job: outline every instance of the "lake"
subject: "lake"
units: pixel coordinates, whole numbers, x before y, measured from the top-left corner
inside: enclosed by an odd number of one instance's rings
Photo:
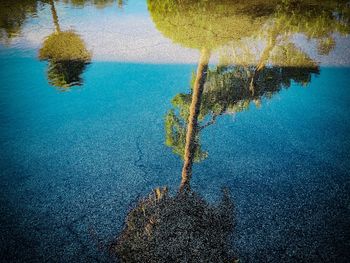
[[[348,262],[350,255],[350,37],[350,7],[347,1],[265,1],[120,0],[43,0],[0,1],[0,209],[0,262],[339,262]]]

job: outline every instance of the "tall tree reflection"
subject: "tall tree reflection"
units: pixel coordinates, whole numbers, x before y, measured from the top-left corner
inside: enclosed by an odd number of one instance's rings
[[[259,106],[262,99],[268,99],[283,89],[290,87],[292,82],[305,86],[311,81],[312,75],[319,74],[319,65],[293,43],[292,36],[297,33],[316,40],[319,53],[328,54],[336,44],[332,33],[348,34],[349,30],[349,13],[344,1],[326,1],[320,8],[315,1],[256,1],[252,2],[234,1],[148,0],[148,8],[157,29],[174,42],[184,46],[200,50],[200,59],[191,83],[190,92],[176,95],[172,101],[173,107],[167,114],[165,119],[166,135],[166,144],[183,159],[182,175],[179,190],[175,196],[170,195],[167,188],[158,188],[148,197],[139,202],[136,207],[127,216],[125,228],[112,247],[112,251],[124,262],[234,262],[230,245],[230,234],[234,227],[232,214],[233,204],[226,192],[220,205],[214,208],[190,189],[193,162],[204,160],[208,154],[201,149],[200,140],[200,131],[215,123],[216,118],[224,114],[233,114],[247,109],[252,102]],[[210,69],[208,65],[212,51],[224,47],[219,65]],[[258,44],[262,42],[266,43],[262,49],[250,49],[248,43]]]
[[[191,163],[205,159],[208,154],[200,147],[198,131],[212,124],[219,115],[241,111],[249,106],[251,100],[259,105],[262,97],[270,97],[281,89],[290,87],[292,81],[304,85],[310,82],[312,73],[318,74],[318,64],[293,43],[293,36],[298,33],[309,39],[316,39],[320,54],[327,54],[335,45],[334,33],[346,34],[350,32],[348,5],[342,1],[329,1],[320,5],[313,1],[258,1],[250,2],[214,1],[168,1],[148,0],[148,7],[155,25],[163,34],[174,42],[187,47],[201,49],[201,59],[198,65],[197,73],[191,82],[191,94],[178,94],[172,101],[174,108],[169,111],[166,117],[166,144],[184,159],[183,180],[191,176]],[[208,71],[204,70],[207,66],[210,54],[214,49],[220,49],[221,55],[221,63],[214,69]],[[200,125],[196,125],[198,121],[207,123]],[[187,152],[194,152],[193,156],[189,156]],[[201,106],[196,103],[197,99],[201,101]],[[194,147],[194,151],[189,151],[189,147]],[[207,75],[206,83],[202,85],[198,83],[204,83]],[[186,136],[193,139],[185,140]],[[194,118],[198,114],[198,120]]]
[[[174,42],[186,47],[195,48],[201,50],[201,55],[196,74],[191,85],[191,95],[180,94],[174,98],[173,105],[179,110],[171,109],[166,118],[166,144],[184,159],[184,166],[182,172],[182,181],[190,180],[193,161],[203,160],[207,154],[200,148],[198,131],[203,128],[199,128],[198,121],[206,119],[208,115],[212,115],[211,119],[205,126],[214,122],[217,116],[229,111],[238,111],[248,107],[250,101],[255,101],[258,105],[262,96],[268,97],[283,87],[289,87],[292,80],[299,83],[306,84],[311,80],[311,73],[318,73],[317,64],[313,61],[292,42],[292,37],[297,33],[317,41],[319,53],[326,54],[336,45],[332,33],[346,34],[350,32],[348,5],[343,1],[329,1],[319,6],[315,1],[256,1],[252,2],[236,1],[190,1],[170,0],[166,1],[154,0],[148,0],[148,8],[157,29]],[[207,71],[211,51],[224,48],[223,62],[215,70]],[[261,42],[266,43],[260,53],[255,51]],[[249,47],[247,43],[256,43],[255,47]],[[228,54],[227,50],[234,54],[234,59]],[[204,86],[207,75],[208,79]]]
[[[168,193],[167,187],[155,189],[149,196],[140,201],[137,205],[127,216],[125,228],[111,248],[112,253],[117,254],[122,262],[236,262],[231,244],[231,237],[234,226],[233,203],[227,190],[224,190],[221,202],[216,206],[208,203],[198,194],[192,191],[190,183],[193,159],[196,149],[194,142],[197,135],[198,120],[199,110],[201,106],[201,96],[207,72],[209,54],[203,50],[194,84],[198,91],[192,95],[190,106],[189,121],[187,127],[187,133],[184,144],[187,150],[182,174],[182,178],[179,190],[174,196]]]

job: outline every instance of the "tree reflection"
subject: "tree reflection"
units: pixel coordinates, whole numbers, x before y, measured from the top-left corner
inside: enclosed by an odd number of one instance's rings
[[[11,40],[13,38],[19,35],[21,31],[23,25],[27,18],[31,17],[36,15],[38,7],[38,0],[33,0],[11,1],[7,0],[0,0],[0,41],[8,44]]]
[[[233,113],[247,108],[252,100],[259,105],[262,96],[267,97],[285,87],[289,87],[292,80],[298,83],[306,84],[310,81],[312,73],[318,73],[317,64],[296,46],[292,41],[292,36],[297,33],[302,34],[309,39],[317,39],[319,53],[326,54],[334,47],[335,43],[332,33],[346,34],[350,31],[348,6],[344,1],[332,1],[320,5],[314,1],[256,1],[252,2],[242,1],[227,1],[223,0],[215,1],[169,0],[165,1],[155,0],[148,0],[148,8],[157,29],[174,42],[190,48],[195,48],[201,50],[201,56],[195,77],[191,85],[191,94],[180,94],[175,97],[172,102],[175,109],[170,110],[166,117],[166,144],[171,147],[175,153],[180,155],[184,161],[182,176],[183,183],[191,177],[192,163],[206,158],[207,154],[200,147],[198,132],[203,128],[215,122],[216,117],[225,113]],[[211,51],[222,48],[222,63],[213,70],[207,71]],[[210,120],[200,128],[198,122],[208,118],[211,114]],[[261,42],[266,43],[260,53],[256,51]],[[252,43],[257,45],[249,48]]]
[[[79,35],[72,31],[61,31],[57,13],[55,7],[54,1],[50,0],[51,12],[55,27],[55,32],[46,38],[39,52],[39,58],[42,60],[47,60],[49,64],[47,76],[50,84],[59,88],[65,89],[74,86],[83,84],[80,76],[83,72],[87,65],[91,59],[91,53],[86,49],[84,41],[80,37]]]
[[[258,33],[266,19],[266,16],[272,12],[272,7],[267,5],[263,12],[254,17],[248,12],[243,11],[248,5],[243,3],[239,3],[227,1],[218,1],[214,2],[208,1],[169,1],[148,0],[148,7],[156,27],[166,36],[170,38],[175,42],[188,47],[199,49],[201,54],[192,88],[191,103],[188,109],[188,116],[186,116],[186,135],[184,135],[185,129],[179,125],[178,119],[172,111],[167,118],[167,131],[175,131],[171,134],[167,133],[166,140],[169,145],[175,145],[174,151],[182,155],[184,162],[182,173],[182,182],[180,188],[181,192],[191,178],[193,162],[205,158],[206,154],[201,151],[199,146],[198,129],[198,119],[200,112],[202,96],[207,73],[211,51],[231,41],[237,41],[242,38],[250,36]],[[254,2],[254,6],[260,4]],[[177,130],[181,132],[176,134]]]
[[[200,131],[215,123],[217,117],[226,114],[234,114],[247,109],[252,102],[260,107],[262,99],[270,99],[275,94],[290,87],[293,82],[303,87],[308,85],[315,74],[319,74],[319,65],[292,42],[292,36],[297,33],[302,34],[307,38],[316,40],[319,53],[328,54],[336,44],[332,33],[348,34],[349,30],[349,13],[344,1],[327,1],[319,7],[315,1],[254,1],[254,3],[243,1],[148,0],[148,9],[157,28],[167,37],[184,46],[200,50],[200,57],[197,69],[191,81],[190,92],[177,94],[172,101],[173,108],[165,116],[166,142],[183,160],[181,182],[178,193],[174,196],[169,195],[167,188],[158,188],[148,197],[139,202],[136,207],[127,216],[125,228],[112,247],[112,251],[118,255],[123,262],[234,262],[230,245],[230,235],[233,229],[233,216],[227,211],[233,211],[232,202],[226,192],[220,205],[216,207],[211,206],[202,198],[191,190],[192,167],[194,162],[199,162],[207,157],[200,144]],[[224,47],[221,53],[220,62],[217,66],[209,68],[208,64],[212,51]],[[265,43],[263,48],[251,48],[252,43],[258,44]]]
[[[140,201],[134,209],[127,216],[125,229],[111,247],[112,253],[118,255],[122,262],[236,262],[231,245],[231,237],[234,226],[233,209],[233,203],[227,191],[224,191],[221,202],[216,206],[209,204],[199,195],[191,190],[190,183],[194,156],[197,152],[196,141],[198,129],[198,118],[202,101],[201,97],[206,78],[208,67],[209,54],[206,50],[202,50],[197,72],[193,86],[193,94],[190,100],[188,121],[184,138],[184,163],[182,171],[182,178],[179,190],[175,196],[171,196],[166,187],[155,189],[153,193],[146,198]]]
[[[146,198],[140,201],[134,209],[127,216],[125,229],[111,247],[111,252],[118,255],[122,262],[236,262],[231,245],[231,237],[234,226],[233,203],[228,192],[224,190],[221,202],[216,206],[209,204],[198,194],[192,191],[190,185],[193,157],[197,151],[194,142],[197,135],[198,117],[201,104],[201,96],[208,66],[209,53],[203,49],[194,83],[194,91],[189,108],[189,121],[187,125],[187,132],[184,143],[185,153],[181,184],[175,197],[170,195],[167,188],[158,188]]]
[[[170,0],[166,1],[148,0],[148,7],[156,27],[167,37],[183,46],[200,49],[202,53],[197,72],[191,82],[191,94],[177,94],[172,101],[173,107],[167,114],[165,119],[166,137],[166,144],[172,148],[173,152],[181,156],[184,160],[183,178],[187,178],[191,173],[192,162],[197,162],[207,158],[207,153],[201,148],[199,134],[200,130],[214,123],[218,115],[233,114],[248,108],[251,101],[260,106],[261,98],[269,98],[283,88],[289,88],[292,81],[304,86],[310,82],[312,74],[319,74],[318,64],[293,43],[293,36],[298,33],[309,39],[316,39],[319,53],[328,54],[335,45],[334,33],[345,34],[350,33],[348,5],[343,1],[328,1],[320,5],[314,1],[256,1],[252,2],[242,1],[182,1]],[[214,49],[220,49],[221,59],[219,65],[207,72],[206,70],[210,54]],[[189,156],[189,152],[193,152],[193,156]],[[194,151],[188,148],[194,146]]]

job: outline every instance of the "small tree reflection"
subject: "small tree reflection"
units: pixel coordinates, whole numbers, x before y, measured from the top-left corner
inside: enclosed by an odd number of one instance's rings
[[[90,63],[91,57],[91,53],[86,49],[84,41],[80,37],[80,36],[73,31],[61,31],[57,13],[55,7],[54,1],[50,0],[51,10],[53,20],[55,27],[55,32],[46,38],[39,52],[39,59],[48,61],[48,68],[47,75],[49,83],[54,86],[65,90],[72,86],[82,85],[81,75],[85,69],[87,64]]]

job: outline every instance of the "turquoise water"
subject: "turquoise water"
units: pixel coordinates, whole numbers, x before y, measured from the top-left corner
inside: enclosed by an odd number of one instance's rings
[[[0,158],[1,172],[0,189],[1,219],[0,258],[2,262],[108,262],[113,260],[105,250],[124,227],[127,213],[156,187],[167,186],[173,194],[177,191],[181,180],[182,159],[165,144],[165,116],[172,107],[171,100],[179,93],[189,94],[192,75],[197,68],[198,52],[190,53],[187,61],[164,61],[167,56],[154,60],[156,54],[147,55],[140,61],[134,61],[129,52],[126,59],[105,59],[98,51],[81,75],[82,85],[64,89],[51,86],[47,78],[48,62],[37,60],[37,47],[26,47],[3,45],[0,50]],[[214,204],[221,198],[221,188],[227,188],[232,196],[236,225],[231,242],[235,253],[241,262],[346,262],[349,255],[350,185],[350,124],[349,65],[331,64],[335,57],[320,65],[319,74],[311,74],[311,80],[304,86],[293,81],[290,87],[279,90],[269,99],[262,95],[260,108],[250,100],[249,108],[239,112],[220,115],[214,123],[200,132],[201,146],[208,156],[205,160],[193,164],[191,187],[209,203]],[[149,18],[145,5],[130,1],[124,8],[127,14]],[[88,12],[110,15],[115,6],[100,10],[87,6]],[[81,12],[86,9],[72,9],[60,3],[57,11],[68,9],[64,16],[72,12]],[[214,70],[216,63],[215,58],[209,67]],[[174,46],[174,52],[180,47]],[[35,22],[28,22],[32,27]]]
[[[179,183],[181,162],[164,143],[164,115],[170,107],[170,100],[176,93],[186,92],[193,65],[159,65],[98,62],[89,65],[84,75],[85,84],[68,92],[60,92],[48,85],[44,74],[46,65],[31,58],[2,56],[1,61],[1,86],[1,171],[2,205],[7,215],[4,219],[7,242],[19,242],[25,251],[36,252],[35,259],[49,257],[78,260],[96,256],[94,240],[88,230],[94,228],[100,240],[110,240],[121,229],[125,215],[131,204],[157,186],[166,185],[175,190]],[[348,68],[321,68],[321,73],[305,88],[295,85],[277,94],[272,100],[264,101],[259,110],[252,104],[250,109],[234,116],[224,116],[202,134],[203,147],[210,153],[208,159],[194,166],[193,188],[212,202],[218,199],[222,186],[230,187],[237,207],[237,220],[239,235],[236,242],[242,247],[242,256],[248,257],[256,251],[271,249],[274,253],[291,245],[283,243],[284,234],[292,235],[296,246],[313,246],[315,251],[336,234],[336,241],[343,242],[347,234],[332,222],[346,225],[349,213],[349,119]],[[299,241],[301,237],[296,230],[306,234],[305,244]],[[328,249],[337,253],[334,239]],[[18,232],[13,237],[8,230],[13,228]],[[292,247],[292,253],[298,253],[298,247]],[[312,244],[312,240],[318,240],[322,245]]]

